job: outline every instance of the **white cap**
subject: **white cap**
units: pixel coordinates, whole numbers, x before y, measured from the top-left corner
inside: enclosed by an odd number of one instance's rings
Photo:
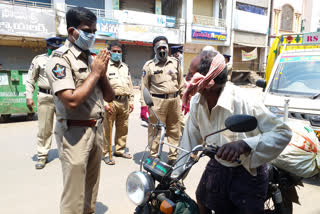
[[[210,46],[206,46],[201,50],[204,51],[216,51],[216,49],[214,47]]]

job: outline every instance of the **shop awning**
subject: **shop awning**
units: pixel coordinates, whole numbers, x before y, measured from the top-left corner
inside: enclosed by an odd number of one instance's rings
[[[234,44],[241,46],[254,47],[266,48],[269,46],[265,46],[260,44],[253,44],[238,42],[234,42]]]

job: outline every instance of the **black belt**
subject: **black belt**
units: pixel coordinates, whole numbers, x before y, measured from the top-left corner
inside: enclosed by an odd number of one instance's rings
[[[39,91],[43,93],[50,94],[52,94],[52,90],[50,89],[46,89],[39,87]]]
[[[79,126],[90,127],[94,127],[96,125],[97,121],[98,120],[67,120],[67,125],[70,126]]]
[[[176,98],[179,94],[180,93],[176,92],[172,94],[152,94],[153,98],[154,97],[165,99],[172,98]]]
[[[116,95],[115,98],[116,100],[120,100],[126,98],[128,98],[128,95]]]

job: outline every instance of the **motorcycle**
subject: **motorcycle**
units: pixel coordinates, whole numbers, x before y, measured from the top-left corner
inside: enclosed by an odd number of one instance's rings
[[[199,145],[193,148],[191,152],[164,142],[166,131],[165,125],[158,118],[156,114],[152,111],[153,102],[149,91],[145,88],[143,93],[145,102],[156,117],[158,123],[154,124],[146,121],[149,125],[153,127],[154,132],[156,132],[155,137],[160,130],[160,137],[158,153],[156,158],[148,157],[144,160],[147,149],[152,147],[153,138],[149,143],[140,161],[140,170],[130,173],[127,179],[126,186],[127,195],[132,202],[137,205],[134,214],[176,214],[180,213],[187,214],[199,214],[197,203],[189,197],[185,192],[186,188],[181,181],[195,164],[204,156],[214,158],[219,148],[217,147]],[[301,184],[302,179],[294,176],[270,164],[268,165],[269,177],[269,181],[268,196],[266,200],[265,209],[266,214],[292,214],[292,202],[299,203],[295,186]],[[226,130],[234,132],[248,132],[254,130],[257,126],[257,121],[255,117],[247,115],[233,115],[225,120],[225,128],[209,135],[213,135]],[[164,143],[165,144],[187,153],[180,158],[188,157],[187,162],[182,165],[173,167],[160,159]],[[183,171],[176,177],[172,176],[173,170],[182,167]]]
[[[303,186],[302,180],[303,178],[290,173],[271,164],[268,164],[269,183],[268,185],[267,198],[265,202],[265,214],[293,214],[293,203],[300,204],[298,195],[296,190],[296,186]]]

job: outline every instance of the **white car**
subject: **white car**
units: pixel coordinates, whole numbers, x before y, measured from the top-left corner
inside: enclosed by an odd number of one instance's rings
[[[288,118],[292,118],[300,120],[308,121],[319,137],[320,129],[320,49],[298,49],[290,51],[283,51],[277,58],[272,70],[268,83],[267,85],[265,80],[257,80],[257,86],[264,88],[264,105],[269,108],[270,111],[281,117],[284,116],[284,108],[286,100],[288,100]]]

